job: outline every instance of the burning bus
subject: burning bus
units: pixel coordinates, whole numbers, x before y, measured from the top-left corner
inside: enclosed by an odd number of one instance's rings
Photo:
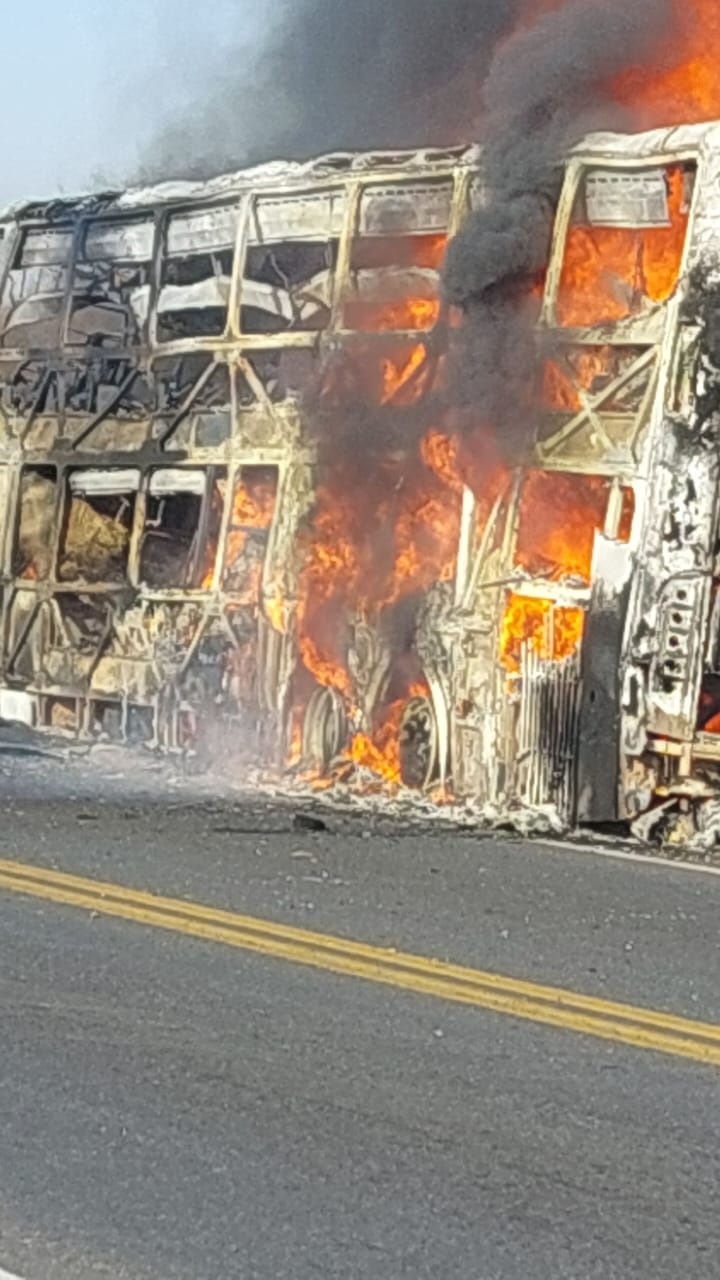
[[[454,439],[450,403],[453,337],[462,321],[443,300],[440,273],[446,246],[484,194],[476,150],[330,156],[308,164],[278,164],[216,179],[22,208],[0,222],[0,489],[3,496],[1,713],[84,734],[108,733],[178,749],[222,719],[239,752],[336,778],[363,767],[386,783],[445,788],[483,803],[554,804],[568,821],[602,822],[636,816],[662,799],[710,799],[720,775],[720,678],[717,543],[718,479],[712,303],[720,126],[693,126],[638,136],[593,135],[568,157],[556,212],[550,259],[537,291],[529,444],[512,458],[484,454],[477,435]]]
[[[115,734],[173,749],[197,739],[206,724],[225,717],[238,747],[279,763],[292,749],[292,735],[317,738],[317,693],[338,691],[313,616],[316,580],[308,544],[308,522],[318,505],[317,436],[311,417],[349,399],[387,408],[416,398],[436,364],[429,338],[439,314],[439,267],[448,236],[456,228],[472,182],[473,158],[456,151],[407,155],[333,156],[308,164],[271,165],[204,184],[164,184],[155,189],[23,207],[0,222],[0,376],[2,524],[2,637],[0,714],[85,734]],[[298,721],[305,696],[313,704],[305,731]]]
[[[713,190],[719,131],[712,125],[630,137],[597,136],[578,147],[566,166],[537,330],[538,406],[531,466],[510,474],[483,533],[463,591],[463,622],[454,662],[455,774],[463,791],[497,801],[510,794],[528,804],[555,802],[566,815],[597,823],[635,816],[661,795],[699,795],[708,783],[679,776],[691,757],[705,764],[717,746],[696,723],[701,688],[713,683],[707,655],[716,496],[714,465],[698,415],[702,398],[703,327],[693,306],[691,282],[713,251]]]

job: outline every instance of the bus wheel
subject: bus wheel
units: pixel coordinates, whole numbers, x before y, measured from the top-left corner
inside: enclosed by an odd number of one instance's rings
[[[434,706],[428,697],[419,696],[409,701],[403,712],[399,734],[400,767],[402,781],[406,786],[417,789],[425,789],[438,778],[439,756],[438,726]]]
[[[315,691],[310,699],[304,716],[302,749],[303,765],[324,772],[347,744],[348,732],[348,720],[345,705],[341,697],[336,691],[329,688],[320,688]]]

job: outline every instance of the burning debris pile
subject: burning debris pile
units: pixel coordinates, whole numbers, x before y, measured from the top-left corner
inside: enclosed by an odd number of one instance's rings
[[[432,3],[387,5],[364,0],[331,32],[338,49],[307,86],[307,110],[297,111],[297,64],[268,45],[258,75],[287,66],[285,90],[256,144],[298,154],[312,138],[342,146],[391,127],[421,150],[347,152],[16,211],[0,222],[0,496],[4,503],[0,712],[89,736],[118,736],[178,751],[211,749],[278,774],[290,767],[297,785],[458,800],[486,812],[557,812],[564,822],[631,819],[661,800],[686,805],[714,796],[720,780],[720,697],[716,451],[706,445],[716,389],[715,300],[707,262],[720,259],[720,126],[684,123],[720,112],[708,71],[720,32],[708,0],[679,9],[671,0],[528,0],[514,4]],[[314,37],[328,0],[304,0],[301,46],[320,59]],[[348,38],[365,73],[361,105],[341,69]],[[479,147],[429,146],[440,129],[479,140]],[[402,38],[407,55],[391,85],[382,69]],[[659,125],[678,125],[654,133],[597,132]],[[234,142],[209,111],[204,124]],[[701,49],[693,17],[706,19]]]

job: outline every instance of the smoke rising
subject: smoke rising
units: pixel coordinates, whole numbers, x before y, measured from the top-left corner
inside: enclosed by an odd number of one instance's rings
[[[307,544],[320,546],[302,587],[301,651],[307,672],[326,684],[328,677],[302,646],[303,640],[344,675],[350,670],[348,620],[369,610],[380,613],[394,662],[417,660],[417,607],[430,586],[451,566],[459,538],[444,476],[427,466],[420,441],[432,427],[468,432],[479,493],[500,451],[511,461],[520,460],[535,432],[536,303],[548,254],[562,159],[570,145],[591,128],[629,128],[633,123],[613,101],[611,82],[627,68],[652,61],[672,30],[674,0],[278,0],[278,20],[249,63],[247,45],[240,42],[208,76],[208,92],[156,140],[145,164],[147,177],[205,176],[268,159],[299,158],[335,150],[482,143],[484,202],[449,248],[443,273],[445,298],[462,312],[463,324],[450,330],[449,351],[441,324],[431,336],[432,357],[447,355],[439,403],[426,398],[381,407],[340,370],[338,395],[324,395],[332,362],[324,351],[312,415],[319,447],[317,506]],[[357,343],[336,353],[338,361],[360,359]]]
[[[445,296],[466,314],[454,352],[452,385],[461,402],[494,431],[505,453],[513,457],[532,433],[534,346],[532,331],[535,309],[528,299],[532,285],[539,282],[547,260],[562,159],[572,145],[593,128],[632,128],[632,118],[617,105],[612,96],[612,83],[624,70],[661,56],[677,18],[670,0],[564,0],[498,45],[478,93],[484,202],[449,248],[444,272]]]
[[[547,259],[562,159],[568,148],[589,129],[633,127],[613,99],[611,82],[625,70],[660,56],[673,29],[674,0],[283,0],[277,22],[249,64],[247,46],[239,44],[208,77],[208,93],[157,138],[144,164],[147,177],[204,176],[271,158],[300,158],[333,150],[482,143],[484,202],[449,248],[443,274],[446,300],[463,311],[464,323],[452,331],[443,406],[422,401],[405,409],[362,404],[359,397],[315,414],[327,495],[347,494],[339,520],[357,559],[378,583],[392,571],[398,512],[416,509],[429,485],[418,444],[443,409],[456,429],[485,430],[474,460],[486,449],[490,467],[495,447],[515,461],[534,435],[536,350],[532,285],[540,285]],[[333,608],[317,634],[334,636],[338,626]],[[342,569],[340,600],[348,602],[348,573]]]
[[[338,149],[441,145],[473,138],[478,116],[477,89],[489,67],[496,41],[511,30],[521,9],[521,0],[278,0],[278,16],[273,30],[252,51],[242,42],[244,3],[238,3],[237,46],[231,46],[218,67],[208,67],[204,95],[156,137],[144,159],[143,172],[150,177],[207,176],[270,158],[300,158]]]
[[[539,278],[547,260],[560,163],[569,146],[591,128],[632,128],[632,120],[614,101],[609,86],[625,70],[660,58],[679,16],[676,0],[278,0],[277,21],[255,50],[248,50],[239,2],[237,38],[220,67],[208,70],[206,94],[155,139],[144,163],[144,177],[204,176],[271,158],[299,158],[332,150],[482,142],[485,206],[473,215],[449,250],[444,275],[446,298],[463,310],[466,320],[454,350],[452,386],[456,405],[493,426],[510,454],[527,438],[532,410],[533,309],[527,303],[528,285]]]

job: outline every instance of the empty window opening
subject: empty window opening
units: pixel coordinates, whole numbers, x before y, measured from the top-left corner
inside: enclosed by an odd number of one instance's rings
[[[175,446],[216,446],[227,440],[231,432],[231,393],[230,372],[227,364],[215,361],[211,355],[191,353],[159,359],[154,366],[158,423],[156,429],[159,434],[171,432],[170,438]]]
[[[153,472],[149,480],[140,558],[140,580],[149,588],[193,588],[202,586],[205,571],[204,567],[208,544],[217,545],[221,509],[208,493],[208,474],[202,469],[167,468]]]
[[[81,724],[81,709],[78,698],[59,698],[49,697],[41,699],[41,706],[40,719],[43,726],[59,733],[75,734],[79,731]]]
[[[342,228],[344,195],[330,192],[297,197],[293,199],[259,199],[251,210],[241,295],[241,328],[243,332],[255,334],[295,331],[317,332],[327,327],[331,314],[339,240]]]
[[[59,575],[60,581],[115,584],[126,581],[130,539],[140,474],[136,469],[120,470],[77,470],[68,476],[66,511],[59,560]]]
[[[720,676],[713,672],[705,672],[703,679],[698,709],[697,729],[702,732],[720,736]]]
[[[51,576],[53,536],[55,521],[57,482],[57,473],[55,467],[24,468],[21,474],[17,534],[13,551],[13,576],[27,580],[44,580]]]
[[[154,224],[151,218],[126,220],[106,220],[91,222],[85,227],[73,274],[72,299],[67,338],[70,345],[85,345],[106,348],[122,348],[140,345],[145,340],[150,294],[150,282],[154,235]]]
[[[238,214],[235,206],[176,213],[169,218],[165,234],[160,293],[157,310],[157,334],[159,342],[169,342],[202,336],[219,337],[225,332],[231,287]]]
[[[93,699],[88,710],[88,728],[92,735],[106,741],[120,741],[123,737],[123,723],[124,717],[122,705],[116,701],[107,699]]]
[[[216,568],[227,486],[227,472],[225,468],[211,468],[210,481],[205,520],[205,535],[202,540],[200,549],[202,566],[199,576],[199,585],[205,590],[211,590],[215,584]]]
[[[44,679],[50,685],[71,687],[81,681],[88,665],[101,653],[108,638],[109,604],[105,597],[67,591],[55,595],[53,609],[48,611],[46,644],[41,661],[41,667]]]
[[[250,382],[241,375],[238,380],[237,389],[238,406],[245,409],[254,406],[258,403],[257,389],[259,385],[273,404],[289,400],[300,401],[307,394],[318,387],[319,365],[317,351],[308,349],[282,348],[249,352],[246,357],[252,373]]]
[[[0,402],[5,412],[27,419],[31,414],[59,412],[62,400],[60,389],[62,376],[60,372],[49,367],[48,360],[31,358],[8,362],[0,364]]]
[[[697,729],[703,732],[720,736],[720,579],[717,575],[720,558],[716,555],[715,577],[712,587],[712,606],[701,690],[698,707]],[[682,584],[676,592],[675,601],[677,609],[675,614],[671,614],[669,619],[670,627],[676,629],[674,639],[687,630],[687,616],[682,616],[688,605],[689,595],[687,590]],[[678,650],[679,644],[672,647]]]
[[[0,343],[4,348],[37,349],[54,349],[59,343],[62,317],[68,280],[69,265],[73,236],[72,230],[67,228],[46,228],[42,229],[28,229],[22,232],[0,299]]]
[[[675,290],[682,265],[695,181],[695,165],[679,163],[660,168],[635,170],[587,169],[582,176],[566,241],[557,305],[557,319],[562,326],[587,327],[643,315],[669,299]]]
[[[226,364],[216,362],[212,356],[199,353],[189,353],[175,356],[164,356],[154,363],[157,413],[164,416],[173,416],[184,409],[197,408],[207,409],[228,408],[230,404],[230,390],[228,368]]]
[[[94,354],[86,361],[71,365],[65,376],[65,407],[68,414],[82,416],[107,416],[137,420],[146,418],[154,405],[150,381],[147,374],[133,366],[130,359],[117,359]]]

